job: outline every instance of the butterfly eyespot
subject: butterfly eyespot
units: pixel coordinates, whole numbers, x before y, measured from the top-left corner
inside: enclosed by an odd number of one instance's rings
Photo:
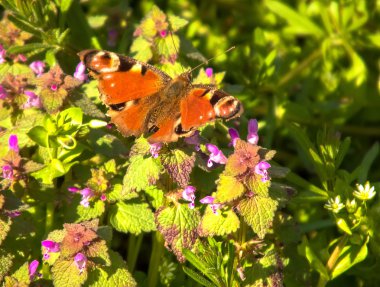
[[[158,131],[159,129],[159,127],[155,125],[154,125],[152,126],[148,129],[149,134],[150,133],[154,133]]]
[[[117,104],[114,104],[110,105],[110,108],[115,111],[122,111],[125,107],[126,103],[121,103]]]

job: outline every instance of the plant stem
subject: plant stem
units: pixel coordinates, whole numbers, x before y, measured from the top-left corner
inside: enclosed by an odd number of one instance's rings
[[[46,235],[52,230],[54,219],[54,210],[55,212],[54,203],[52,202],[48,202],[46,206],[46,213],[45,230],[45,235]]]
[[[128,245],[128,252],[127,259],[128,271],[131,273],[135,272],[134,271],[137,259],[140,249],[143,237],[143,235],[142,233],[137,236],[133,235],[130,235]]]
[[[161,256],[163,252],[163,239],[160,233],[157,230],[154,235],[152,239],[152,251],[150,259],[148,274],[148,287],[154,287],[157,285],[158,281],[158,269],[161,258]]]
[[[334,249],[328,260],[326,264],[326,268],[329,274],[331,275],[331,273],[335,267],[335,266],[342,251],[348,239],[348,235],[344,235]],[[319,279],[318,285],[316,286],[320,287],[324,287],[328,281],[328,279],[324,277],[321,276]]]

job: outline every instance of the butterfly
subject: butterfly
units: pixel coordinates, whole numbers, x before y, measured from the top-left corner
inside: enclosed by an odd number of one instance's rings
[[[107,114],[118,129],[125,136],[135,136],[146,135],[150,143],[163,142],[172,142],[177,141],[179,137],[188,137],[194,134],[197,128],[219,118],[227,120],[240,116],[243,111],[242,103],[234,97],[212,85],[192,84],[191,79],[191,70],[173,78],[157,68],[151,65],[126,56],[103,50],[84,50],[78,54],[81,60],[89,71],[91,76],[98,80],[98,88],[101,95],[101,99],[109,108]]]

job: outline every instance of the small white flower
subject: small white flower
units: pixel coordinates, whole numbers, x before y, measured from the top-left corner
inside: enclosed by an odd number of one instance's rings
[[[341,202],[340,196],[339,195],[334,198],[336,199],[330,198],[328,201],[323,207],[333,212],[334,213],[339,213],[341,209],[342,209],[346,206]]]
[[[374,186],[371,187],[369,182],[367,181],[364,186],[359,184],[356,185],[357,189],[353,193],[354,196],[359,199],[363,201],[366,201],[372,199],[375,195],[376,193],[374,189]]]

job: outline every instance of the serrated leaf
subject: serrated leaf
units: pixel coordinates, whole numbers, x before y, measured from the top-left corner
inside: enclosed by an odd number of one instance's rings
[[[25,262],[20,268],[16,270],[16,272],[11,276],[19,282],[17,283],[23,283],[28,284],[30,283],[29,272],[28,266],[29,266],[28,262]]]
[[[148,41],[141,37],[137,37],[133,42],[130,50],[134,58],[144,62],[148,62],[153,56],[151,45]]]
[[[142,155],[132,156],[130,165],[129,165],[125,176],[123,180],[123,192],[135,191],[139,191],[143,190],[156,182],[160,175],[161,167],[158,160],[151,157],[145,159]]]
[[[146,196],[147,194],[147,198],[151,205],[156,209],[157,209],[160,207],[164,204],[164,191],[155,186],[149,186],[145,191]]]
[[[85,270],[80,274],[79,268],[75,265],[73,257],[72,260],[68,260],[60,259],[56,261],[51,270],[54,286],[59,287],[80,287],[86,281],[87,277],[87,270]]]
[[[105,204],[104,202],[100,200],[96,200],[87,207],[80,205],[77,206],[77,213],[79,217],[76,220],[76,222],[79,222],[94,219],[99,217],[102,216],[105,211]]]
[[[246,190],[244,186],[239,180],[232,176],[221,174],[217,186],[216,198],[217,202],[224,203],[226,203],[234,200],[242,196]]]
[[[198,236],[197,231],[197,227],[200,221],[200,216],[198,211],[194,209],[190,209],[187,204],[178,204],[173,207],[164,207],[156,212],[156,221],[160,232],[164,237],[167,246],[170,246],[179,261],[183,262],[185,259],[182,253],[182,248],[191,249],[195,242]]]
[[[250,191],[255,195],[257,195],[261,197],[267,197],[269,193],[269,189],[271,182],[268,180],[264,182],[262,181],[260,176],[253,174],[246,179],[246,182],[245,182],[248,189]]]
[[[23,166],[25,173],[29,173],[37,171],[44,167],[44,165],[40,163],[35,162],[31,160],[29,160],[24,163]]]
[[[148,232],[152,231],[156,229],[154,219],[154,215],[146,203],[126,202],[118,202],[110,208],[109,213],[110,218],[110,222],[115,229],[119,231],[127,233],[129,232],[137,235],[143,232]]]
[[[111,191],[107,193],[107,199],[109,202],[113,202],[117,201],[126,200],[132,199],[138,197],[138,194],[135,192],[131,191],[127,191],[123,189],[123,185],[119,184],[114,184],[112,187]]]
[[[99,226],[98,231],[97,229],[97,234],[103,239],[107,242],[111,242],[113,235],[113,230],[111,226],[106,225],[104,226]]]
[[[107,246],[105,241],[103,240],[100,240],[93,242],[87,246],[85,255],[92,258],[91,259],[95,264],[99,264],[103,265],[108,266],[111,264]]]
[[[178,149],[173,149],[167,150],[161,153],[161,160],[162,164],[165,168],[173,180],[174,180],[182,187],[186,187],[190,180],[190,174],[194,166],[195,158],[194,153],[190,154],[182,150]]]
[[[7,52],[13,54],[27,53],[31,51],[35,51],[39,49],[41,50],[45,50],[53,47],[53,46],[41,43],[28,43],[30,44],[25,44],[21,46],[13,46],[7,49]]]
[[[57,111],[63,104],[64,99],[67,97],[68,93],[65,89],[59,87],[58,91],[54,91],[47,89],[43,89],[40,93],[40,95],[41,103],[48,113],[53,113]]]
[[[225,210],[219,211],[219,215],[215,215],[210,207],[211,206],[207,206],[205,213],[202,218],[199,228],[200,236],[206,237],[209,236],[220,236],[227,235],[234,232],[238,229],[240,225],[240,221],[238,217],[232,209]]]
[[[0,249],[0,263],[1,261],[0,268],[0,282],[2,282],[4,277],[9,271],[13,264],[12,259],[13,261],[14,255],[11,254],[3,249]]]
[[[91,287],[133,287],[137,286],[137,285],[132,275],[128,272],[127,267],[121,256],[117,253],[111,250],[109,251],[111,266],[108,267],[104,266],[98,266],[93,270],[89,274],[86,284]]]
[[[238,208],[240,213],[243,217],[246,222],[251,226],[253,230],[260,238],[264,238],[270,227],[272,222],[277,208],[278,202],[268,197],[252,196],[251,198],[245,199],[238,204]]]
[[[9,231],[10,231],[10,227],[12,223],[12,221],[10,217],[8,217],[1,215],[0,218],[0,245],[6,237]]]

